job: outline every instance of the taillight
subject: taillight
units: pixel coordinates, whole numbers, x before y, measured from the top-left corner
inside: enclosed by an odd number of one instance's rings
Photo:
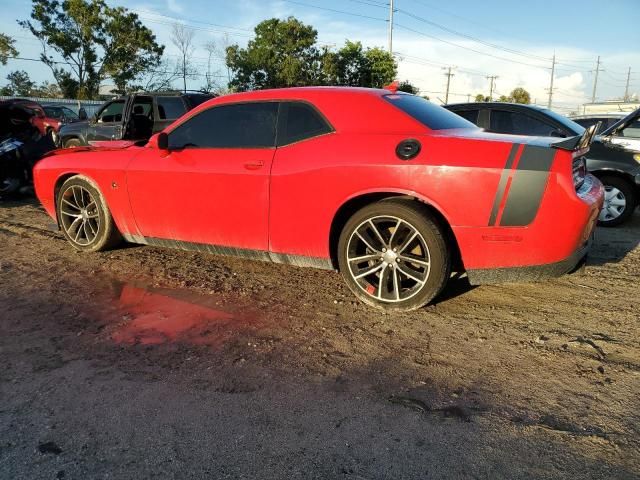
[[[573,181],[576,191],[581,187],[584,182],[587,172],[586,162],[583,156],[574,157],[572,163],[572,169]]]

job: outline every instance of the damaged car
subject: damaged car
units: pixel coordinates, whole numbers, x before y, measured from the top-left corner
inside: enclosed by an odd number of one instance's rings
[[[43,127],[42,117],[32,102],[10,100],[0,102],[0,198],[5,198],[20,193],[29,193],[32,189],[32,170],[37,161],[45,154],[55,148],[51,138]]]

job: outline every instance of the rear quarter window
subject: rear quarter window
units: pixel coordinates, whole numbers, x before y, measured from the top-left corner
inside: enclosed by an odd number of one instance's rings
[[[157,105],[159,118],[162,120],[172,119],[176,119],[183,115],[186,111],[186,108],[182,98],[175,96],[171,97],[157,97]]]
[[[408,94],[391,94],[383,96],[384,100],[390,103],[395,107],[401,110],[432,130],[436,130],[466,128],[478,128],[474,124],[470,122],[458,115],[430,102],[424,98]]]

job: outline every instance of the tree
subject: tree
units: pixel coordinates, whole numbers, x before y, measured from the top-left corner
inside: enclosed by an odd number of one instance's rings
[[[18,52],[14,46],[15,44],[15,40],[7,35],[0,32],[0,65],[6,65],[9,57],[13,57],[18,56]]]
[[[212,62],[214,58],[218,55],[218,46],[214,41],[210,41],[204,44],[204,48],[207,52],[208,56],[207,61],[207,70],[205,74],[205,84],[202,88],[203,91],[210,92],[219,89],[218,82],[214,79],[219,75],[217,70],[212,70]]]
[[[195,31],[183,24],[173,24],[171,39],[172,43],[176,46],[179,51],[179,58],[177,68],[183,80],[183,88],[186,93],[187,87],[186,82],[188,76],[192,76],[195,72],[191,64],[193,53],[193,39],[195,35]]]
[[[397,72],[397,66],[391,54],[379,48],[369,48],[365,50],[360,42],[352,42],[347,40],[344,46],[336,52],[326,52],[323,59],[326,83],[334,85],[368,87],[380,88],[394,80]]]
[[[26,71],[18,70],[19,71],[14,71],[8,74],[6,78],[9,82],[6,86],[2,88],[2,95],[9,96],[31,96],[35,83],[31,81]]]
[[[510,93],[510,97],[512,102],[523,104],[531,104],[531,97],[528,91],[521,87],[517,87]]]
[[[228,86],[241,92],[246,90],[318,84],[322,82],[322,51],[315,45],[317,38],[317,32],[313,27],[304,24],[292,16],[285,20],[280,20],[275,18],[263,21],[255,27],[255,37],[249,41],[246,48],[241,48],[237,45],[229,46],[226,51],[226,63],[234,76]]]
[[[497,102],[505,102],[526,104],[530,104],[530,94],[524,88],[518,87],[513,89],[509,95],[509,96],[502,95],[498,98]]]
[[[167,60],[163,60],[156,68],[146,71],[144,76],[142,77],[139,85],[131,85],[130,87],[131,91],[145,91],[149,92],[156,91],[164,91],[173,89],[173,82],[180,77],[180,73],[176,69],[174,64],[172,64]]]
[[[419,93],[419,89],[408,81],[409,80],[401,81],[398,85],[398,91],[400,91],[416,95],[417,94]]]
[[[137,15],[122,7],[109,7],[104,0],[32,0],[31,20],[18,21],[20,25],[29,30],[42,43],[43,51],[40,58],[52,71],[59,86],[63,91],[72,92],[80,98],[91,98],[97,96],[100,83],[104,78],[111,77],[119,90],[124,91],[129,83],[141,76],[147,69],[158,66],[164,47],[158,44],[152,32],[140,22]],[[50,48],[62,58],[64,62],[57,62],[49,52]]]
[[[474,101],[477,102],[489,102],[489,97],[485,96],[482,94],[477,94]]]
[[[37,97],[48,98],[63,98],[62,92],[60,88],[56,83],[51,83],[46,81],[38,86],[33,88],[32,91],[31,96]]]

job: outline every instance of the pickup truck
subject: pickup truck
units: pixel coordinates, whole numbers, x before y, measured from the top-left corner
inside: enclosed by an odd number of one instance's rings
[[[190,93],[158,92],[132,94],[107,102],[89,119],[68,124],[61,127],[56,140],[57,146],[67,148],[92,145],[112,141],[128,141],[135,143],[148,140],[152,135],[162,130],[185,113],[200,104],[214,97],[214,95],[202,93]]]

